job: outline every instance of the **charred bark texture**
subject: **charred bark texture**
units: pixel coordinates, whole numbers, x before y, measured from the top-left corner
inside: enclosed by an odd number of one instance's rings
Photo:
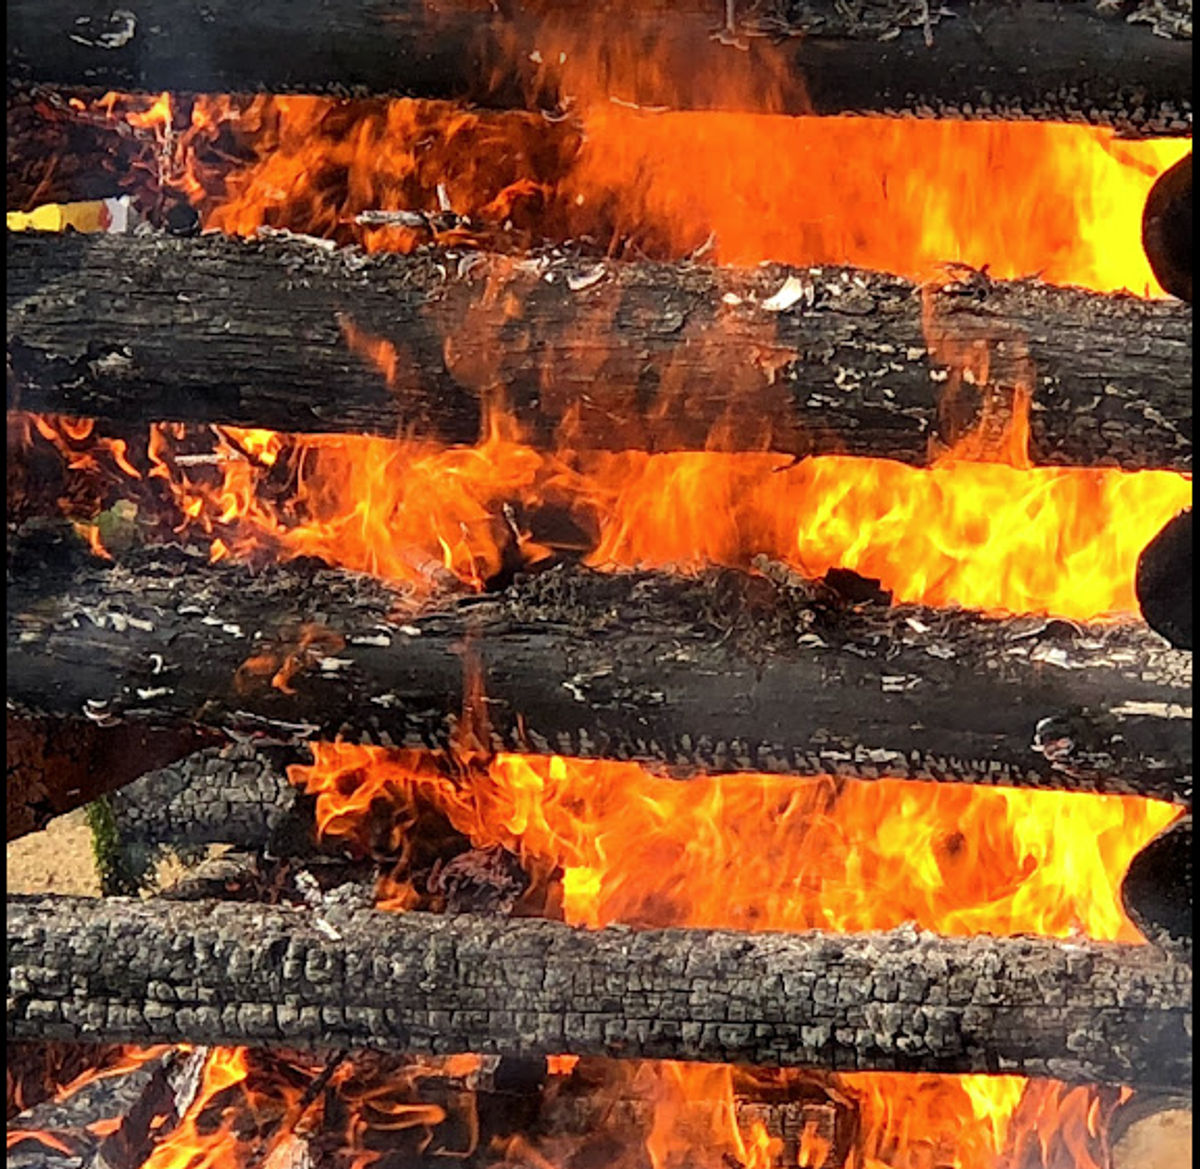
[[[485,401],[501,396],[535,445],[551,446],[565,418],[575,449],[703,449],[718,424],[725,449],[772,449],[799,456],[836,453],[888,457],[919,465],[979,424],[985,388],[971,383],[986,362],[991,388],[1032,390],[1030,455],[1035,464],[1191,468],[1191,315],[1186,305],[972,277],[928,298],[907,280],[852,270],[763,268],[740,272],[684,264],[620,263],[435,253],[373,257],[284,240],[57,237],[9,234],[7,299],[8,407],[132,421],[203,421],[295,431],[412,432],[451,444],[478,441]],[[790,274],[800,279],[804,292],[789,311],[768,312],[761,307]],[[363,356],[369,340],[387,360]]]
[[[126,847],[187,846],[222,843],[255,852],[297,830],[302,822],[312,823],[294,807],[300,797],[281,769],[260,752],[247,745],[238,744],[195,753],[167,767],[145,774],[112,795],[109,802],[115,829]],[[304,839],[296,839],[293,847],[279,847],[276,852],[304,852]]]
[[[960,1073],[1009,1072],[1085,1081],[1190,1085],[1191,969],[1152,948],[1025,938],[942,938],[910,931],[871,935],[751,934],[714,930],[579,930],[556,922],[350,911],[314,919],[310,911],[239,905],[45,897],[8,899],[8,1036],[331,1047],[371,1046],[439,1053],[582,1054],[791,1066]]]
[[[140,1169],[155,1144],[178,1123],[187,1082],[198,1076],[204,1053],[183,1054],[169,1050],[119,1074],[93,1080],[61,1100],[51,1099],[10,1120],[8,1127],[7,1169]],[[51,1139],[45,1143],[38,1136],[44,1132]]]
[[[1189,814],[1159,834],[1134,857],[1121,888],[1122,903],[1130,918],[1150,941],[1165,945],[1183,944],[1191,949],[1193,930],[1192,857],[1192,819]]]
[[[558,6],[547,15],[545,5],[448,3],[277,0],[249,5],[227,0],[140,0],[121,9],[81,0],[15,0],[9,5],[7,66],[10,80],[133,91],[368,93],[468,99],[481,104],[552,107],[579,89],[577,59],[597,58],[587,71],[601,101],[607,96],[645,106],[736,109],[793,114],[877,113],[1086,121],[1138,135],[1191,132],[1191,41],[1170,37],[1184,25],[1127,22],[1128,8],[1101,11],[1094,3],[1059,4],[1028,0],[998,6],[986,0],[957,0],[939,8],[898,0],[848,8],[827,0],[811,0],[771,6],[723,31],[720,3]],[[1153,23],[1159,5],[1143,4],[1137,13]]]
[[[10,711],[6,719],[6,830],[9,841],[45,826],[51,819],[131,782],[147,771],[174,761],[221,737],[193,726],[179,725],[169,729],[133,723],[102,727],[79,715],[80,708],[59,711],[50,720]]]
[[[398,625],[395,594],[369,578],[299,563],[260,570],[200,560],[175,548],[138,550],[120,567],[17,556],[8,591],[8,698],[45,715],[67,715],[86,706],[95,717],[137,726],[207,725],[296,741],[340,737],[375,744],[443,749],[466,735],[484,749],[640,760],[681,773],[750,771],[964,781],[1191,799],[1191,659],[1140,625],[1083,627],[1036,618],[990,619],[969,612],[871,604],[847,608],[820,586],[723,570],[688,579],[643,573],[607,574],[564,566],[519,579],[505,593],[471,598]],[[295,654],[301,626],[318,622],[346,643],[334,653],[304,657],[285,694],[260,673],[247,679],[238,668],[251,657],[282,661]],[[464,720],[464,676],[476,672],[486,700]]]

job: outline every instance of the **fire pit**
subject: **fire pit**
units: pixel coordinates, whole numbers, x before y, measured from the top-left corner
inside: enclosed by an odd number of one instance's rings
[[[463,1163],[488,1167],[1124,1168],[1148,1136],[1191,1128],[1191,889],[1190,468],[1190,5],[910,4],[537,4],[236,5],[160,0],[130,7],[10,4],[8,634],[9,840],[87,803],[105,897],[9,897],[9,1165],[357,1167]],[[153,876],[165,849],[188,861],[173,884]]]

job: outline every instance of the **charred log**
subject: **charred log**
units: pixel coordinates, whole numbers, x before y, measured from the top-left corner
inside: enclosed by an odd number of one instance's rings
[[[174,547],[136,551],[119,569],[92,561],[73,569],[17,557],[8,591],[8,697],[46,716],[68,716],[85,706],[97,717],[130,726],[210,726],[291,742],[340,737],[382,745],[445,749],[466,739],[484,749],[638,760],[681,773],[746,771],[949,780],[1191,799],[1190,655],[1171,649],[1141,624],[1084,627],[1036,618],[990,619],[971,612],[841,602],[822,586],[720,570],[689,579],[644,573],[608,574],[564,566],[519,579],[503,593],[470,598],[408,621],[395,616],[396,595],[380,582],[300,562],[253,571],[229,563],[208,564]],[[287,692],[238,667],[251,658],[292,662]],[[486,702],[464,720],[464,644],[469,644]],[[301,628],[320,622],[329,635],[318,653],[298,649]]]
[[[130,849],[225,844],[253,852],[268,849],[276,855],[296,855],[311,851],[311,809],[296,807],[304,799],[288,781],[282,766],[265,751],[248,744],[232,744],[195,753],[169,766],[145,774],[112,795],[109,801],[113,824],[123,846]]]
[[[1191,132],[1191,42],[1170,36],[1191,31],[1160,20],[1155,28],[1127,21],[1127,12],[1088,3],[1060,5],[1028,0],[998,7],[984,0],[967,0],[939,10],[896,2],[849,10],[829,0],[797,0],[721,29],[719,3],[563,6],[549,15],[538,5],[439,4],[435,10],[415,0],[385,4],[283,0],[247,5],[225,0],[147,0],[132,10],[61,1],[16,0],[9,6],[7,66],[10,80],[130,91],[380,93],[470,100],[480,104],[553,107],[580,90],[577,59],[597,58],[587,72],[599,82],[598,96],[651,107],[736,109],[791,114],[879,113],[1088,121],[1138,135]],[[1142,3],[1134,14],[1153,24],[1160,6]],[[636,67],[652,56],[654,69]]]
[[[1166,945],[1191,944],[1193,927],[1192,868],[1192,820],[1190,815],[1181,819],[1162,832],[1135,856],[1121,887],[1122,903],[1130,918],[1150,941]]]
[[[6,721],[7,782],[6,787],[6,831],[9,840],[42,828],[52,819],[135,780],[146,771],[170,763],[221,737],[197,727],[180,724],[168,729],[150,723],[101,726],[73,711],[63,710],[49,719],[10,709]]]
[[[979,274],[926,296],[904,279],[848,270],[763,268],[743,272],[678,265],[474,256],[462,264],[454,253],[372,256],[280,240],[63,237],[8,235],[8,407],[132,421],[177,420],[306,431],[413,434],[444,443],[474,443],[497,389],[534,446],[554,446],[565,419],[574,449],[704,450],[718,424],[724,449],[878,456],[920,465],[979,425],[986,390],[1032,389],[1030,456],[1034,463],[1188,469],[1191,465],[1191,317],[1185,305],[1053,288],[1032,282],[994,283]],[[767,312],[761,307],[791,274],[803,293],[788,312]],[[982,361],[990,369],[988,388],[972,382]]]
[[[204,1058],[203,1051],[187,1055],[169,1049],[148,1060],[131,1064],[122,1073],[95,1079],[64,1098],[47,1101],[9,1120],[7,1162],[9,1169],[82,1169],[103,1166],[107,1169],[140,1169],[157,1141],[178,1122]]]
[[[1170,520],[1143,551],[1138,560],[1135,582],[1135,589],[1142,615],[1150,626],[1178,648],[1191,650],[1193,634],[1192,513],[1189,508]]]
[[[11,1123],[18,1114],[30,1111],[57,1094],[60,1090],[87,1070],[99,1070],[114,1063],[125,1049],[120,1045],[43,1042],[9,1044],[6,1051],[7,1122]]]
[[[8,1036],[327,1047],[375,1046],[400,1050],[544,1055],[558,1052],[788,1066],[962,1073],[1003,1071],[1094,1082],[1191,1084],[1191,966],[1150,948],[1023,938],[941,938],[905,930],[876,935],[750,934],[714,930],[582,931],[554,922],[350,911],[314,917],[311,911],[253,906],[40,897],[8,900]]]
[[[1160,176],[1150,191],[1144,211],[1142,229],[1144,249],[1156,276],[1166,291],[1191,304],[1192,298],[1192,245],[1193,237],[1192,158],[1190,154]]]

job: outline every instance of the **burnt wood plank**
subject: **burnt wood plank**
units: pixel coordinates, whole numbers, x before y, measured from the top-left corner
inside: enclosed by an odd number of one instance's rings
[[[1151,947],[1028,938],[942,938],[905,929],[886,934],[756,934],[719,930],[581,930],[551,921],[330,909],[317,920],[312,911],[286,907],[42,896],[7,899],[7,1036],[323,1047],[367,1046],[438,1053],[575,1054],[865,1070],[874,1069],[956,1073],[1007,1072],[1079,1081],[1188,1086],[1191,1081],[1191,966]]]
[[[971,279],[926,297],[908,280],[845,268],[721,270],[697,265],[513,258],[448,252],[377,256],[277,239],[46,236],[10,233],[7,242],[8,407],[130,421],[203,421],[295,431],[412,432],[450,444],[479,439],[486,402],[500,396],[534,445],[551,448],[565,418],[575,449],[703,449],[717,426],[725,449],[878,456],[921,465],[979,423],[984,388],[971,381],[986,358],[991,390],[1023,386],[1032,392],[1030,456],[1034,464],[1191,468],[1191,318],[1189,306],[1017,282]],[[760,307],[792,274],[808,291],[790,311],[770,312]],[[365,355],[367,339],[389,356],[374,362]]]
[[[85,708],[98,720],[136,726],[202,725],[296,741],[341,738],[392,746],[445,749],[470,727],[483,749],[637,760],[680,773],[750,771],[945,780],[1147,795],[1189,804],[1191,797],[1191,659],[1140,624],[1084,626],[1032,618],[994,619],[966,611],[869,604],[847,609],[814,586],[722,570],[689,579],[646,573],[608,574],[564,566],[519,579],[503,593],[468,598],[416,617],[397,616],[397,596],[377,580],[299,562],[253,570],[165,548],[136,550],[124,564],[62,563],[17,553],[8,585],[8,696],[11,704],[45,716],[67,716]],[[317,623],[338,637],[342,647],[300,652],[301,630]],[[465,678],[477,671],[486,709],[463,721]],[[284,691],[271,685],[271,673],[290,655],[301,665]],[[238,669],[252,657],[268,664],[253,674]]]
[[[137,0],[118,9],[90,0],[13,0],[8,7],[8,76],[24,82],[133,91],[372,93],[464,99],[487,105],[552,107],[580,90],[580,72],[594,85],[595,95],[653,107],[745,109],[787,114],[904,113],[928,116],[1030,118],[1112,125],[1131,135],[1191,132],[1191,43],[1163,5],[1141,4],[1133,13],[1149,23],[1128,22],[1129,5],[1115,10],[1089,2],[958,0],[927,6],[896,0],[847,7],[832,0],[798,0],[756,8],[719,36],[725,13],[719,0],[692,0],[683,4],[546,4],[349,0]]]

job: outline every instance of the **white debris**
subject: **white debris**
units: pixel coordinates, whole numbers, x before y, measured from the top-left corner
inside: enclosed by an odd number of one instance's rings
[[[112,31],[102,33],[93,40],[74,33],[69,34],[69,39],[84,46],[100,48],[108,50],[121,48],[135,36],[137,22],[135,14],[128,10],[119,8],[113,10],[108,19],[108,24],[118,26]],[[83,23],[89,23],[85,17]]]
[[[136,690],[137,697],[141,700],[150,700],[168,695],[173,692],[172,687],[164,687],[140,688]]]
[[[1172,719],[1178,718],[1185,719],[1192,719],[1192,708],[1181,704],[1147,701],[1126,701],[1112,708],[1112,714],[1120,716],[1124,715],[1145,716]]]
[[[606,271],[604,265],[600,264],[583,273],[567,275],[567,286],[572,291],[581,291],[593,286],[603,279]]]
[[[786,311],[803,300],[806,307],[811,307],[815,299],[815,287],[810,280],[793,275],[789,275],[782,286],[769,298],[760,305],[765,311],[774,312]]]

